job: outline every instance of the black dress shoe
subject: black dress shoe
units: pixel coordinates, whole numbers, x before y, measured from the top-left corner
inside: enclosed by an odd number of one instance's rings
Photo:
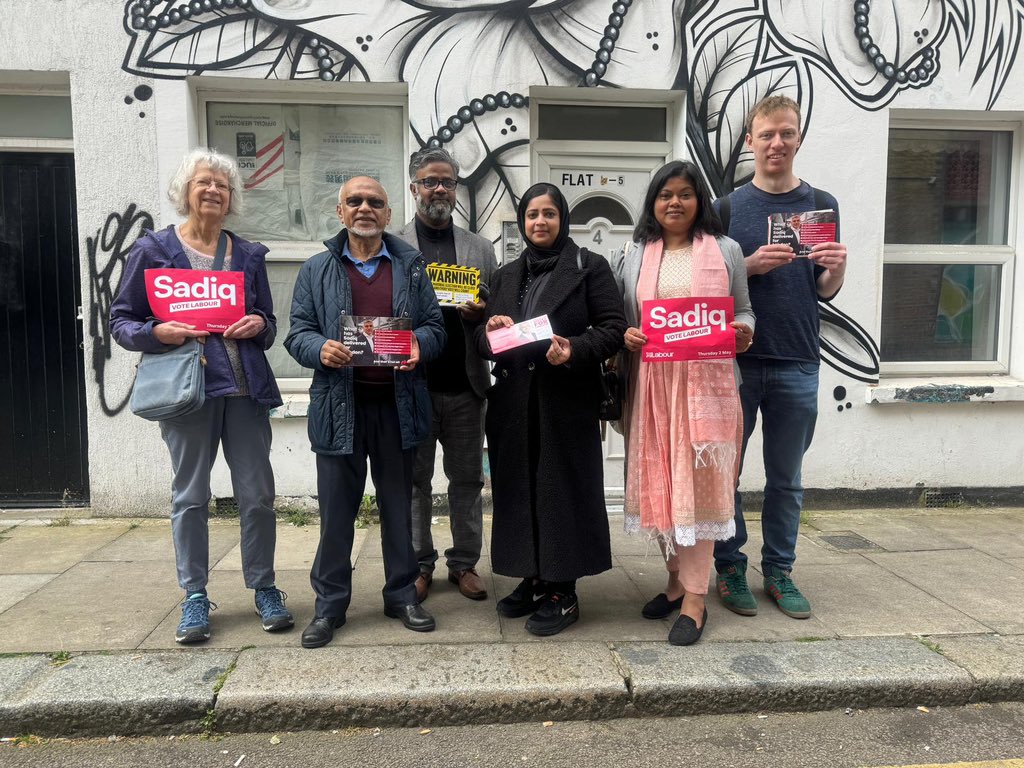
[[[680,615],[675,622],[670,631],[668,640],[670,644],[678,646],[687,646],[696,643],[700,638],[707,621],[707,611],[705,607],[703,612],[702,623],[699,629],[696,625],[696,622],[690,617],[686,615]]]
[[[347,620],[343,617],[316,616],[303,632],[301,638],[301,643],[304,648],[314,648],[321,647],[329,643],[333,637],[334,630],[344,625]]]
[[[665,593],[660,593],[643,606],[642,611],[642,617],[649,619],[662,619],[666,617],[671,613],[680,609],[682,604],[682,596],[674,600],[669,601]]]
[[[419,604],[412,604],[399,607],[385,607],[384,612],[387,617],[400,619],[406,628],[414,631],[425,632],[433,631],[436,626],[434,618]]]

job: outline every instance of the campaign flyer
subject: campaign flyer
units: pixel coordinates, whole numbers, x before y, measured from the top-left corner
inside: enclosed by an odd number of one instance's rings
[[[411,318],[379,317],[346,315],[341,318],[341,342],[351,351],[353,356],[349,364],[353,366],[397,366],[407,361],[411,354],[412,337]]]
[[[439,302],[440,306],[456,306],[469,302],[478,302],[480,287],[480,272],[479,268],[440,263],[429,263],[427,267],[427,273],[430,278]]]
[[[836,241],[836,212],[829,209],[797,213],[774,213],[769,216],[768,233],[768,244],[786,244],[792,247],[795,255],[799,257],[808,257],[814,244]]]
[[[243,272],[182,269],[146,269],[144,275],[148,299],[153,316],[164,322],[177,321],[196,326],[196,330],[203,330],[212,333],[222,333],[245,315],[244,276]]]
[[[736,353],[735,330],[730,325],[734,317],[734,302],[732,297],[693,297],[642,301],[641,332],[649,339],[642,349],[642,361],[647,362],[664,362],[725,359],[734,358]]]
[[[487,336],[492,352],[496,354],[530,343],[552,338],[553,333],[547,314],[523,321],[512,326],[487,332]]]

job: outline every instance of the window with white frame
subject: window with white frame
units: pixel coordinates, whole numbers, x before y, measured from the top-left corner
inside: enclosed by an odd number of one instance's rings
[[[881,357],[884,374],[981,373],[1007,372],[1014,258],[1011,235],[1014,183],[1011,176],[1018,130],[1014,124],[936,124],[933,120],[928,127],[914,123],[893,123],[889,135],[882,304]]]
[[[323,249],[322,241],[335,235],[341,227],[336,212],[339,188],[350,178],[365,175],[378,179],[389,193],[393,221],[405,221],[408,116],[405,97],[368,93],[346,94],[343,101],[326,103],[306,97],[295,100],[268,98],[265,94],[216,91],[200,94],[205,144],[237,159],[243,182],[243,212],[228,224],[242,237],[263,242],[270,248],[267,267],[278,325],[278,339],[283,339],[288,330],[292,290],[299,267],[305,259]],[[268,351],[268,358],[283,390],[304,390],[313,372],[298,365],[279,342]]]

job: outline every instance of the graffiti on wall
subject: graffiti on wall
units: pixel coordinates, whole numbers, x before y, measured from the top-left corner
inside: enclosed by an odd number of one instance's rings
[[[132,203],[121,213],[113,212],[109,214],[104,225],[86,240],[89,277],[89,333],[93,343],[92,369],[98,388],[101,408],[108,417],[122,412],[130,397],[130,386],[126,391],[114,393],[108,390],[105,375],[107,363],[111,358],[113,343],[109,329],[110,308],[118,289],[128,253],[132,245],[145,229],[153,229],[154,223],[152,216]]]
[[[173,78],[218,73],[269,79],[409,83],[411,131],[421,145],[446,146],[462,162],[457,212],[473,231],[497,232],[500,213],[513,209],[518,194],[529,185],[528,92],[530,85],[686,90],[686,152],[699,164],[716,195],[723,195],[752,177],[752,159],[744,143],[744,117],[756,101],[773,94],[786,94],[801,103],[804,139],[812,135],[816,87],[832,87],[866,111],[885,108],[905,90],[927,88],[945,66],[968,70],[973,87],[983,90],[988,107],[995,105],[1011,73],[1024,32],[1024,0],[902,0],[898,3],[845,0],[829,3],[782,0],[412,0],[365,0],[341,10],[334,0],[130,0],[125,7],[124,27],[130,39],[123,65],[127,71],[148,77]],[[824,359],[843,373],[861,381],[877,381],[878,346],[859,325],[830,305],[822,304]]]

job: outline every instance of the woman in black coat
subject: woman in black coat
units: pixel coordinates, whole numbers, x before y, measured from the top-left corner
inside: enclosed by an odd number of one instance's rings
[[[563,194],[551,184],[536,184],[525,193],[518,206],[518,226],[528,246],[518,259],[500,269],[493,280],[484,324],[477,328],[476,339],[481,355],[496,361],[493,373],[497,382],[488,392],[486,427],[493,491],[492,567],[496,573],[524,578],[517,588],[497,604],[497,611],[507,617],[530,616],[525,629],[536,635],[554,635],[579,619],[575,583],[578,578],[611,568],[610,542],[604,497],[603,462],[598,410],[600,363],[620,350],[626,325],[622,300],[607,260],[577,246],[569,237],[569,210]],[[486,334],[546,314],[555,336],[494,354]]]

